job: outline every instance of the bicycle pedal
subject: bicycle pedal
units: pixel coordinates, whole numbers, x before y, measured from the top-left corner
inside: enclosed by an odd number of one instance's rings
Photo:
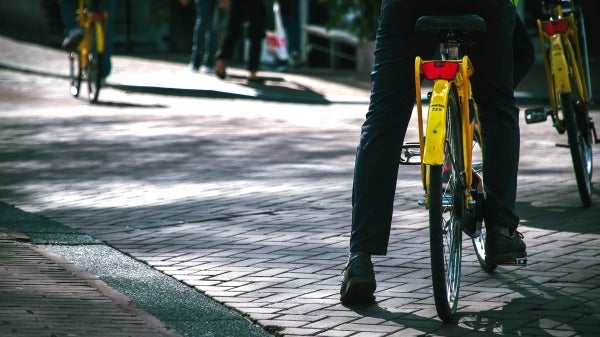
[[[543,107],[538,107],[534,108],[526,109],[524,113],[525,115],[525,122],[528,124],[537,123],[546,121],[548,116],[551,112],[551,110]]]
[[[400,165],[420,165],[421,163],[420,144],[416,143],[407,142],[403,144],[399,162]]]
[[[496,263],[499,265],[510,266],[526,266],[527,264],[527,258],[525,257],[523,258],[516,258],[513,260],[501,262]]]

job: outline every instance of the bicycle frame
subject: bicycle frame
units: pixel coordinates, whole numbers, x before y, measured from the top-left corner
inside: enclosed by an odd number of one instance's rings
[[[446,117],[448,94],[452,83],[456,86],[461,108],[461,122],[463,154],[466,171],[460,173],[465,182],[465,186],[471,186],[473,181],[472,172],[472,146],[477,118],[477,108],[473,99],[470,80],[474,70],[468,56],[463,56],[462,60],[431,60],[425,61],[417,56],[415,60],[415,74],[416,102],[418,117],[419,147],[422,154],[421,167],[421,173],[425,190],[428,191],[429,181],[429,175],[424,173],[427,165],[442,165],[444,161],[444,151],[446,132]],[[423,73],[428,80],[433,80],[433,87],[426,127],[424,128],[421,93],[421,77]],[[423,70],[423,66],[438,68],[432,77]],[[466,193],[465,205],[472,205],[470,193]],[[425,201],[425,208],[429,206],[427,195]]]
[[[78,0],[77,17],[77,23],[86,31],[86,35],[79,45],[80,49],[80,63],[82,68],[87,68],[88,62],[88,53],[89,55],[92,40],[96,42],[96,50],[100,53],[104,53],[105,47],[105,40],[104,31],[102,28],[102,23],[106,21],[109,13],[103,12],[93,12],[85,8],[84,0]],[[91,34],[96,35],[93,40]]]
[[[573,89],[572,84],[576,85],[576,89],[580,94],[582,100],[587,104],[590,99],[589,84],[582,65],[582,57],[577,25],[573,11],[566,16],[563,16],[563,9],[561,4],[555,4],[556,16],[544,21],[538,19],[537,24],[541,47],[543,52],[543,56],[546,78],[552,111],[553,120],[557,122],[557,117],[559,109],[559,103],[558,96],[563,93],[570,93]],[[571,69],[575,84],[571,82],[568,75]]]

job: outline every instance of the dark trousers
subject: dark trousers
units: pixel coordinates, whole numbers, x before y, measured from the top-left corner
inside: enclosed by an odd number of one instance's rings
[[[299,0],[279,0],[280,12],[286,35],[288,46],[288,51],[290,55],[299,54],[300,50],[300,37]]]
[[[377,32],[370,102],[356,154],[352,200],[353,209],[350,248],[351,252],[362,251],[377,255],[387,254],[400,153],[415,101],[414,62],[416,54],[426,58],[432,56],[433,49],[417,39],[414,33],[415,22],[419,16],[430,14],[469,13],[482,16],[487,24],[487,33],[477,40],[474,48],[467,51],[474,64],[475,72],[472,78],[473,92],[479,108],[484,151],[484,169],[486,197],[484,212],[486,226],[503,226],[516,229],[519,221],[515,208],[520,140],[518,111],[514,96],[515,77],[525,75],[513,75],[515,61],[522,62],[513,53],[513,35],[517,21],[516,10],[508,0],[457,0],[453,1],[439,0],[383,0],[378,32]]]
[[[228,60],[232,57],[237,42],[242,35],[244,22],[249,22],[248,31],[248,37],[250,44],[248,66],[248,71],[257,71],[259,68],[260,56],[262,49],[262,41],[265,36],[266,16],[266,12],[262,0],[232,0],[230,6],[228,26],[226,34],[221,48],[217,53],[217,57]]]

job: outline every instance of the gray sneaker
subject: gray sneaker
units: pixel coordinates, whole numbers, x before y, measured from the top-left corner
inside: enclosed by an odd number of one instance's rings
[[[485,246],[486,250],[486,262],[501,265],[527,265],[527,260],[526,246],[523,240],[523,235],[518,231],[504,227],[496,227],[487,229]]]
[[[374,272],[370,254],[361,252],[351,253],[349,260],[344,270],[344,279],[343,279],[340,291],[340,299],[343,304],[369,304],[373,303],[375,299],[374,292],[376,288],[376,284]]]

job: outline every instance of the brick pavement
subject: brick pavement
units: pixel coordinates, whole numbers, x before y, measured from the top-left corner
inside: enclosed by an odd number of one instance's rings
[[[132,306],[128,299],[108,286],[101,280],[59,257],[51,254],[27,243],[24,236],[11,232],[4,228],[0,228],[0,321],[0,335],[9,337],[55,336],[86,336],[171,337],[180,336],[173,331],[168,329],[154,317]]]
[[[400,168],[389,255],[375,259],[378,283],[376,307],[344,307],[338,301],[340,275],[347,253],[353,156],[365,104],[309,105],[245,100],[162,97],[108,90],[101,95],[112,103],[81,110],[85,103],[64,98],[62,87],[43,97],[47,103],[22,111],[11,99],[3,103],[1,152],[11,151],[12,157],[2,161],[2,200],[76,228],[244,313],[264,326],[279,327],[284,336],[479,336],[486,335],[577,336],[595,335],[600,327],[599,202],[584,211],[580,206],[567,150],[554,145],[564,141],[548,123],[522,126],[522,154],[518,204],[530,257],[527,268],[502,268],[490,275],[480,271],[466,241],[459,313],[456,324],[442,325],[437,318],[430,289],[426,213],[415,205],[421,193],[415,168]],[[123,57],[114,59],[117,75],[110,82],[137,85],[154,76],[161,79],[164,87],[190,85],[179,65]],[[287,75],[286,80],[322,95],[367,97],[367,90],[296,75]],[[46,61],[61,70],[58,52],[32,46],[32,52],[40,52]],[[22,94],[27,78],[13,81],[11,89]],[[594,200],[600,200],[598,177],[594,177]],[[48,102],[63,105],[61,114],[47,107]],[[208,85],[214,79],[202,77],[204,85]],[[49,77],[47,83],[62,83]]]

